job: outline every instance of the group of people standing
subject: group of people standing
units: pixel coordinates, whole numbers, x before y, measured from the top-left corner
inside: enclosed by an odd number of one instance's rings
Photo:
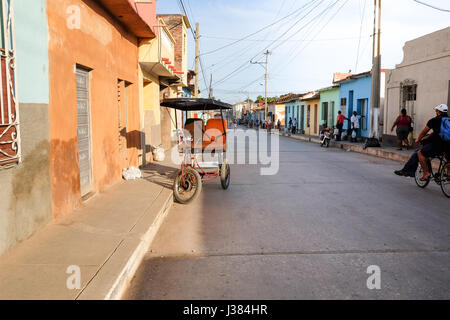
[[[336,137],[336,141],[341,141],[342,139],[342,135],[344,123],[344,121],[349,120],[350,120],[351,139],[352,143],[357,141],[358,133],[360,126],[360,121],[361,117],[362,116],[358,115],[356,111],[353,112],[353,114],[350,119],[343,115],[341,111],[338,111],[337,121],[336,126],[337,132]]]
[[[291,117],[288,123],[288,132],[293,133],[291,134],[296,134],[297,132],[297,120],[295,117],[293,121]]]

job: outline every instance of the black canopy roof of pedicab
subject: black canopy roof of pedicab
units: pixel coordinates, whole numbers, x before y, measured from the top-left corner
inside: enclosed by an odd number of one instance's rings
[[[164,99],[160,104],[161,106],[180,110],[185,111],[202,111],[221,110],[219,109],[225,110],[229,110],[233,107],[229,104],[218,101],[217,100],[201,98],[171,98],[169,99]]]

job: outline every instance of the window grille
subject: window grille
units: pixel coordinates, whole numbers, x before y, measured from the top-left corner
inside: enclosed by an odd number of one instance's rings
[[[2,0],[1,5],[1,27],[0,25],[1,34],[0,43],[1,41],[0,56],[1,56],[0,81],[1,92],[0,97],[0,166],[11,165],[17,164],[20,160],[19,117],[17,96],[16,71],[15,73],[16,63],[16,59],[14,41],[14,27],[13,0]]]

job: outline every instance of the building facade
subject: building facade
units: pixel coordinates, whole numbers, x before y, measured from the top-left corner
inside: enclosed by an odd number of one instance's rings
[[[416,138],[429,119],[435,116],[433,107],[442,103],[450,105],[450,27],[432,33],[406,43],[403,49],[404,53],[403,61],[392,70],[387,72],[386,79],[386,100],[384,114],[383,142],[392,145],[396,145],[396,139],[395,132],[391,132],[391,128],[402,108],[406,108],[408,113],[414,119],[414,127],[413,136]]]
[[[139,15],[133,1],[114,1],[63,0],[47,2],[47,10],[49,30],[49,46],[50,102],[49,106],[50,130],[50,171],[52,187],[53,215],[57,217],[71,212],[85,198],[100,191],[121,179],[123,169],[142,163],[140,107],[140,87],[138,61],[139,38],[155,38],[155,32],[151,26],[152,16]],[[79,7],[81,23],[73,28],[67,26],[67,9],[71,6]],[[153,6],[150,2],[141,4]]]
[[[70,213],[88,198],[121,180],[123,168],[144,164],[142,114],[144,97],[142,92],[143,74],[138,63],[140,40],[156,38],[156,2],[127,0],[114,1],[72,0],[46,1],[2,0],[1,13],[2,24],[1,37],[2,87],[0,135],[0,181],[3,191],[0,207],[0,254],[26,239],[53,219],[57,219]]]
[[[360,125],[359,136],[367,139],[370,135],[371,118],[372,114],[371,107],[371,96],[372,76],[371,71],[358,74],[351,75],[344,79],[337,82],[340,86],[339,92],[340,108],[342,114],[349,118],[350,118],[355,110],[360,117]],[[385,84],[385,75],[386,69],[382,69],[381,75],[380,94],[380,111],[382,115],[384,106]],[[344,123],[344,129],[349,129],[349,123],[348,121]]]
[[[304,107],[305,112],[304,116],[305,130],[304,130],[306,135],[315,136],[319,135],[319,117],[320,109],[319,111],[320,101],[320,93],[315,91],[307,94],[302,97],[300,108]]]
[[[300,105],[300,99],[302,95],[298,94],[292,94],[290,98],[286,100],[285,108],[286,112],[285,121],[286,122],[282,123],[283,128],[288,128],[289,124],[289,120],[292,119],[292,121],[297,120],[297,126],[296,128],[298,133],[302,133],[304,129],[304,123],[302,113],[302,109]],[[304,108],[303,111],[304,113]]]
[[[335,85],[330,87],[319,90],[320,94],[320,120],[319,125],[325,127],[334,128],[336,124],[337,116],[339,109],[339,86]]]
[[[45,0],[30,1],[26,0],[2,0],[0,9],[1,25],[1,71],[0,84],[2,89],[0,109],[0,183],[2,191],[0,205],[0,254],[1,254],[32,235],[35,231],[48,223],[52,218],[52,197],[50,177],[50,159],[49,85],[48,29],[46,15],[47,6]]]

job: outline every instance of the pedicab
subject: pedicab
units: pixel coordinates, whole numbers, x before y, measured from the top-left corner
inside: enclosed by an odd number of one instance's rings
[[[183,111],[192,112],[221,111],[215,117],[207,120],[206,125],[203,119],[197,118],[189,118],[185,120],[184,128],[176,130],[178,145],[178,151],[183,154],[183,159],[181,167],[176,176],[173,185],[174,197],[176,201],[182,204],[190,203],[198,197],[202,189],[202,183],[208,181],[216,179],[220,177],[221,187],[225,190],[229,188],[231,179],[230,167],[226,159],[227,135],[227,123],[224,117],[223,110],[231,110],[231,105],[210,99],[194,98],[173,98],[163,100],[161,106]],[[204,157],[209,157],[215,160],[207,162],[203,161]]]

